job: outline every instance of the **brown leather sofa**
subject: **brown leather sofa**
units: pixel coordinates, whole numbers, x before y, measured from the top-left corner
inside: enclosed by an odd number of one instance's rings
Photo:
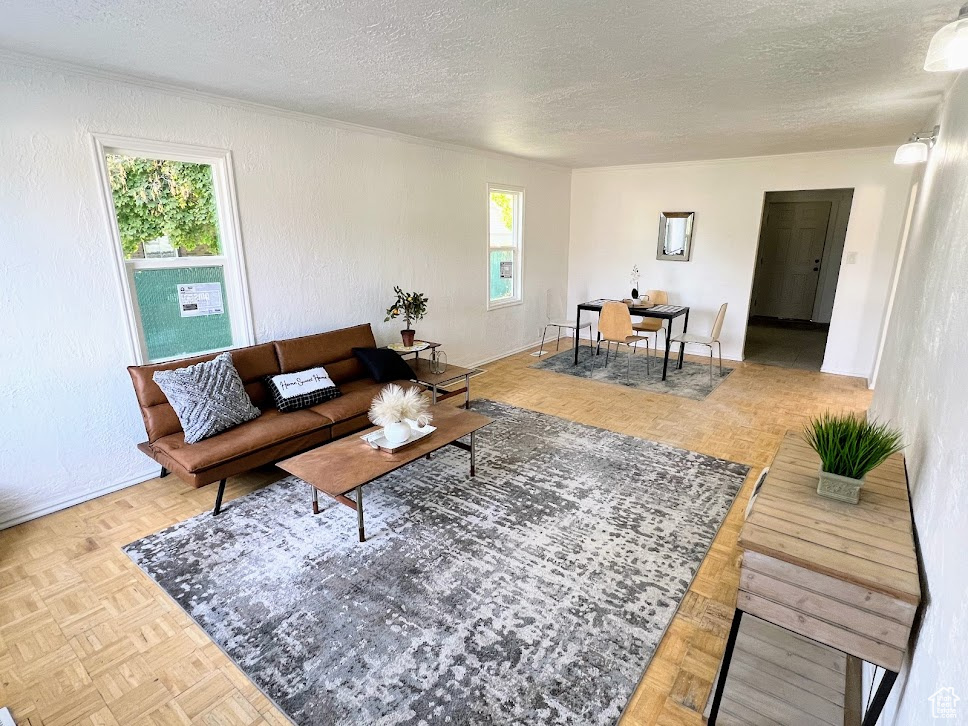
[[[370,426],[366,413],[373,398],[384,385],[372,380],[351,351],[353,347],[374,347],[375,343],[370,324],[365,324],[320,334],[271,342],[229,351],[252,402],[263,411],[258,418],[193,444],[186,444],[181,426],[165,395],[152,379],[154,371],[179,368],[214,358],[213,354],[148,365],[128,367],[144,420],[148,441],[137,445],[139,449],[162,466],[162,477],[171,472],[196,488],[220,481],[214,513],[219,514],[226,478],[284,458]],[[323,365],[343,394],[339,397],[304,410],[281,414],[275,407],[265,383],[266,376],[303,370]],[[399,381],[401,385],[410,386],[411,382]]]

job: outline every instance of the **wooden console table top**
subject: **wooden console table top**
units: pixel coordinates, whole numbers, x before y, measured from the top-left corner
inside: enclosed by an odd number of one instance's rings
[[[921,595],[910,507],[902,455],[896,454],[869,474],[857,506],[821,497],[816,493],[819,458],[798,433],[788,431],[779,449],[749,517],[740,533],[739,544],[743,550],[755,552],[901,600],[916,606]]]

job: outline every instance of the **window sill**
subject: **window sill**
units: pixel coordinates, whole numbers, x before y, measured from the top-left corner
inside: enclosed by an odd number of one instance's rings
[[[490,311],[512,307],[523,304],[523,299],[511,299],[513,300],[497,301],[488,301],[487,310]]]

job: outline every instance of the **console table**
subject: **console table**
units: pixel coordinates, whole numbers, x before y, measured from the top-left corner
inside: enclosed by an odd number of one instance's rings
[[[902,664],[921,597],[918,563],[903,457],[897,453],[869,474],[857,506],[827,499],[816,494],[819,458],[797,432],[787,432],[738,539],[742,555],[739,594],[708,722],[715,725],[741,620],[748,614],[886,669],[864,719],[864,726],[875,725]]]

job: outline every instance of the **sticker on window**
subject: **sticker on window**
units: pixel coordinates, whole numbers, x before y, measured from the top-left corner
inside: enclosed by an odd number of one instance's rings
[[[181,317],[192,317],[224,314],[221,284],[216,282],[214,283],[205,283],[183,284],[178,285],[178,299]]]
[[[501,261],[500,264],[500,279],[512,279],[512,261]]]

